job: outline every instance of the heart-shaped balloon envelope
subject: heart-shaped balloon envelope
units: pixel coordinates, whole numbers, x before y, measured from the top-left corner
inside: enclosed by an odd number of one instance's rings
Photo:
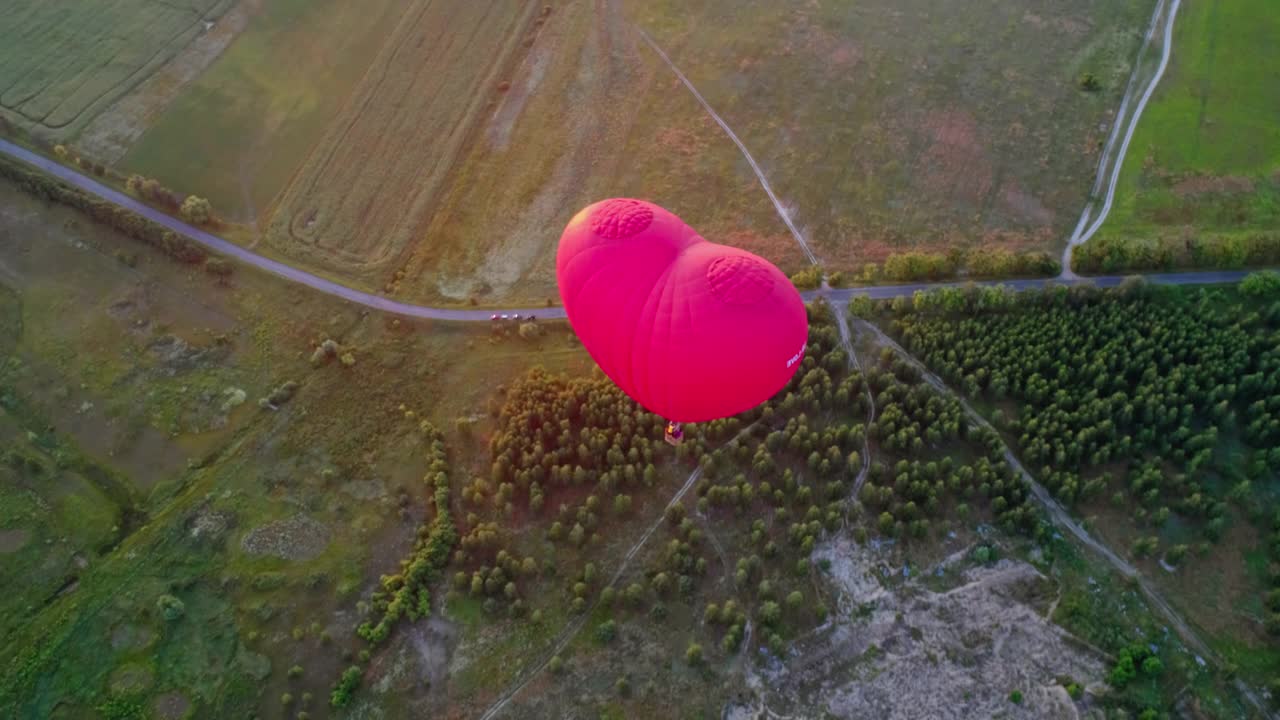
[[[672,213],[652,203],[630,199],[610,199],[588,206],[571,220],[561,238],[557,258],[557,279],[568,319],[592,358],[622,390],[650,411],[676,422],[699,422],[735,415],[767,400],[784,387],[801,364],[809,330],[804,302],[788,278],[769,262],[744,250],[708,242]]]

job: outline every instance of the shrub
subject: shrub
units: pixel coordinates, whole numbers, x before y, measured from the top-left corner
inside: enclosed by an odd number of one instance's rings
[[[363,673],[362,669],[356,665],[352,665],[345,670],[331,693],[331,705],[336,708],[345,707],[350,701],[352,695],[359,684]]]
[[[759,614],[760,621],[767,626],[774,626],[781,620],[781,608],[775,601],[766,601],[761,607]]]
[[[686,651],[685,657],[688,664],[692,666],[697,666],[702,664],[704,658],[702,645],[695,643],[690,643]]]
[[[790,276],[791,281],[796,288],[802,290],[809,290],[816,289],[821,285],[823,274],[822,270],[819,266],[815,266],[802,270]]]
[[[158,610],[164,619],[171,622],[181,619],[185,613],[185,606],[183,602],[174,596],[165,594],[159,597],[156,604]]]
[[[227,261],[220,258],[210,257],[204,262],[204,270],[209,274],[221,280],[225,280],[226,278],[230,277],[233,271],[233,266]]]
[[[1262,271],[1249,274],[1240,284],[1241,293],[1256,297],[1272,296],[1280,294],[1280,273],[1273,271]]]
[[[608,620],[596,626],[595,633],[596,641],[602,644],[607,644],[613,641],[616,636],[616,626],[613,620]]]
[[[201,225],[209,222],[212,217],[211,206],[208,200],[194,195],[189,195],[182,203],[180,209],[180,214],[184,219],[197,225]]]

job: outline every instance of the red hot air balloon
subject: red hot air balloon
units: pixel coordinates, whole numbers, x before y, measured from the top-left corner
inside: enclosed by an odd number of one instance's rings
[[[557,280],[569,321],[593,359],[623,391],[647,409],[675,423],[700,422],[731,416],[757,406],[782,389],[800,366],[809,332],[806,311],[798,291],[776,266],[749,252],[707,241],[671,212],[651,203],[632,199],[610,199],[586,207],[571,220],[562,236],[557,254]]]

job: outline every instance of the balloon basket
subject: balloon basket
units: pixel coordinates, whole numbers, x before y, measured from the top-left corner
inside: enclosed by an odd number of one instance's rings
[[[679,446],[684,442],[683,433],[675,435],[668,433],[664,434],[664,440],[670,445],[675,446]]]

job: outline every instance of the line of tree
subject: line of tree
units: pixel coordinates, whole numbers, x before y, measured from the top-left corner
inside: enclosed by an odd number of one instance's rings
[[[826,277],[831,287],[843,287],[854,282],[874,283],[886,280],[898,282],[925,281],[937,281],[956,278],[961,275],[978,278],[1056,277],[1060,272],[1061,266],[1057,259],[1045,252],[1017,253],[1002,249],[979,248],[970,250],[956,249],[946,253],[936,252],[912,251],[891,254],[880,264],[868,264],[858,272],[833,271]],[[823,280],[824,270],[821,266],[813,266],[794,273],[791,277],[793,284],[801,290],[817,289]]]
[[[896,281],[934,281],[954,278],[960,275],[977,278],[1031,277],[1054,277],[1060,272],[1060,263],[1048,253],[1042,252],[1017,253],[1002,249],[979,248],[970,250],[957,249],[946,253],[914,251],[890,254],[883,262],[880,268],[868,268],[863,271],[864,279],[886,279]]]
[[[440,577],[450,558],[458,537],[450,505],[450,483],[447,453],[441,434],[430,422],[423,420],[420,425],[422,440],[427,449],[427,472],[424,478],[425,489],[430,493],[435,516],[421,526],[410,556],[401,560],[399,573],[381,576],[380,589],[373,593],[367,606],[370,617],[358,626],[356,633],[373,647],[384,643],[399,621],[406,616],[412,621],[431,613],[430,585]],[[363,675],[361,665],[353,665],[345,671],[331,692],[331,706],[342,707],[348,704]]]
[[[1199,235],[1188,237],[1169,236],[1141,238],[1110,236],[1096,237],[1075,249],[1072,261],[1073,270],[1082,273],[1102,273],[1111,274],[1123,272],[1162,271],[1181,269],[1236,269],[1280,264],[1280,231],[1259,231],[1219,235]]]
[[[48,176],[25,168],[6,158],[0,158],[0,175],[10,179],[23,190],[39,198],[69,206],[81,211],[92,220],[154,247],[177,261],[188,264],[199,264],[207,260],[208,254],[202,247],[150,220],[129,210],[97,198]]]

